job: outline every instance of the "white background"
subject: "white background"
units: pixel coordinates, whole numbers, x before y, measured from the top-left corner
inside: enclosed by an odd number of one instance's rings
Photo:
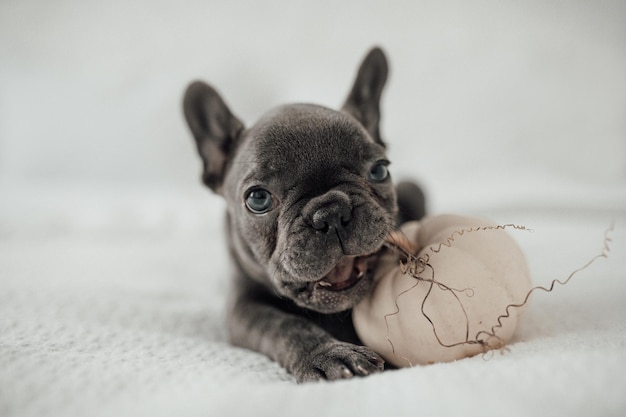
[[[549,173],[583,182],[624,184],[626,177],[626,3],[619,1],[430,2],[426,1],[262,2],[166,1],[4,1],[0,7],[0,177],[14,181],[34,180],[138,182],[187,184],[197,179],[199,165],[180,111],[181,94],[189,81],[200,77],[217,87],[238,116],[249,125],[271,107],[291,101],[314,102],[337,108],[346,96],[358,64],[370,46],[381,45],[387,52],[391,67],[390,81],[383,97],[383,132],[389,143],[395,172],[418,176],[428,183],[446,175],[469,177],[478,171],[499,177],[511,171]]]

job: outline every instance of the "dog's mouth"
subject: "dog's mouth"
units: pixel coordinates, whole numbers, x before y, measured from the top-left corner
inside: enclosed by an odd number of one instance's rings
[[[361,281],[372,268],[376,258],[375,254],[364,256],[342,256],[332,270],[322,278],[309,284],[309,290],[343,291],[351,288]]]

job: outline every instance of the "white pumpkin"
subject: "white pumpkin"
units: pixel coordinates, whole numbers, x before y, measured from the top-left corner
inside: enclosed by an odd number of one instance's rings
[[[375,285],[369,296],[353,309],[353,318],[356,330],[363,343],[373,349],[393,365],[400,367],[451,361],[481,353],[487,349],[502,346],[510,340],[516,328],[523,308],[506,308],[511,305],[522,303],[532,286],[524,254],[506,230],[488,221],[455,215],[439,215],[403,225],[402,232],[419,251],[415,255],[424,262],[417,264],[419,280],[404,272],[397,253],[390,251],[382,256],[374,272]],[[509,316],[500,320],[501,326],[497,320],[508,312]],[[496,337],[489,336],[493,330]]]

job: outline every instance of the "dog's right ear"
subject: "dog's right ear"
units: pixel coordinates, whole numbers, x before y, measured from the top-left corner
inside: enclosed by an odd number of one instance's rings
[[[361,64],[359,69],[351,91],[347,99],[342,108],[343,111],[351,115],[364,126],[374,140],[384,146],[384,142],[381,138],[379,126],[380,122],[380,99],[388,74],[388,64],[384,52],[379,48],[375,46],[366,56]]]
[[[183,108],[186,120],[195,140],[199,154],[203,162],[202,182],[215,192],[219,194],[224,177],[227,163],[232,156],[244,128],[243,124],[230,110],[218,93],[210,86],[200,81],[195,81],[189,85],[184,95]]]

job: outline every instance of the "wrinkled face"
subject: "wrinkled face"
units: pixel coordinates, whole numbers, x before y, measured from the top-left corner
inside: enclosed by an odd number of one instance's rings
[[[396,203],[383,146],[374,142],[362,127],[348,116],[322,107],[310,105],[291,105],[280,109],[267,116],[247,132],[229,168],[225,181],[225,194],[230,212],[231,230],[235,235],[233,242],[243,267],[253,278],[270,286],[279,294],[292,300],[301,307],[325,313],[337,312],[351,308],[365,295],[372,283],[371,273],[385,238],[394,226]]]

